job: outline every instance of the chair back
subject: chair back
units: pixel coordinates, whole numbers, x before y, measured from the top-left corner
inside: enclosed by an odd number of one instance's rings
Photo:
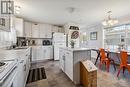
[[[127,66],[127,64],[128,56],[126,51],[122,51],[120,52],[121,64],[123,66]]]
[[[100,54],[101,60],[105,60],[106,59],[105,50],[102,48],[100,48],[99,52],[100,50]]]

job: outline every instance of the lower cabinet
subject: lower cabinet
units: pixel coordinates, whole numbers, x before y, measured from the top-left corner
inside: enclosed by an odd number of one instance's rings
[[[60,49],[60,66],[62,70],[66,73],[69,78],[73,81],[73,52],[72,51],[64,50]]]
[[[25,87],[27,79],[29,73],[30,67],[30,50],[28,50],[24,53],[26,54],[22,56],[19,61],[17,71],[17,87]]]
[[[60,67],[64,73],[65,67],[65,51],[61,49],[59,51],[60,56],[59,54],[60,66]]]
[[[32,62],[38,61],[41,60],[49,59],[53,59],[53,47],[51,46],[33,46],[32,49]]]
[[[26,87],[24,86],[25,82],[25,77],[24,64],[24,60],[21,60],[19,63],[18,67],[18,71],[17,78],[19,81],[17,83],[18,87]]]
[[[72,51],[68,51],[68,49],[65,53],[65,72],[69,78],[73,81],[73,52]]]

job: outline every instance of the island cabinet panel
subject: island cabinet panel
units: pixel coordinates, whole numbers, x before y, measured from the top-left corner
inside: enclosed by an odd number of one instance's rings
[[[60,67],[64,73],[65,67],[64,68],[65,64],[65,51],[61,49],[59,51],[60,56],[59,54],[60,66]]]
[[[73,68],[74,66],[73,71],[77,73],[74,73],[74,83],[76,83],[80,84],[80,61],[88,59],[89,61],[91,56],[90,55],[91,50],[90,52],[90,50],[86,51],[75,51],[74,54],[74,63]]]
[[[69,78],[73,81],[73,52],[69,51],[66,50],[65,57],[65,72]]]
[[[91,51],[89,49],[79,50],[72,49],[68,48],[60,48],[60,55],[59,53],[60,59],[60,66],[64,73],[76,84],[80,84],[80,61],[88,59],[88,61],[91,57],[90,54],[91,56]]]

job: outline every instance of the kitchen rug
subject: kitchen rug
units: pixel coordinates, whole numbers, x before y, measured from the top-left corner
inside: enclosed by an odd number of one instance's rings
[[[29,71],[28,79],[27,80],[27,84],[33,82],[35,82],[39,80],[46,79],[46,75],[44,67],[40,68],[32,69]]]

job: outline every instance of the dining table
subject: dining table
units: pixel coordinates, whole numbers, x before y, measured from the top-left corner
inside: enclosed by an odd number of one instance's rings
[[[113,54],[115,54],[118,62],[120,63],[120,54],[119,56],[120,52],[119,50],[111,50],[105,49],[106,54],[107,52],[107,57],[109,58],[113,58],[112,55]],[[100,58],[100,53],[98,48],[94,48],[96,49],[92,49],[92,51],[96,51],[97,53],[97,57],[95,63],[96,66],[97,62]],[[126,50],[124,51],[127,51],[128,56],[130,56],[130,51]],[[128,62],[130,63],[130,58],[128,58],[129,61]]]

